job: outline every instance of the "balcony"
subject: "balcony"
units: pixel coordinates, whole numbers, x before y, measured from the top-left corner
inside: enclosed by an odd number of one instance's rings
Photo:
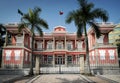
[[[23,46],[25,44],[21,43],[9,43],[5,46]]]
[[[96,43],[97,44],[93,45],[93,48],[105,48],[116,47],[116,46],[111,43]]]
[[[59,51],[63,51],[74,52],[85,52],[85,48],[77,48],[65,49],[66,48],[58,49],[59,48],[54,49],[52,48],[50,49],[46,48],[48,49],[42,48],[37,48],[39,49],[34,49],[34,51],[38,51],[47,52]]]
[[[7,43],[6,46],[3,47],[9,47],[13,48],[16,47],[14,48],[24,47],[28,48],[28,45],[26,45],[23,43]]]

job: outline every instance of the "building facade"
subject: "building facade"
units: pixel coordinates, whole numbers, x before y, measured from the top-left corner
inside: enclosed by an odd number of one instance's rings
[[[31,50],[33,50],[34,62],[34,66],[36,71],[38,70],[39,73],[39,69],[41,73],[84,73],[86,57],[86,53],[85,48],[86,48],[85,44],[85,40],[84,33],[81,38],[76,37],[76,33],[71,33],[67,32],[65,27],[61,26],[56,26],[53,31],[53,32],[48,33],[44,33],[43,37],[40,37],[39,34],[36,34],[34,38],[34,49],[31,49],[31,34],[29,29],[27,28],[23,29],[21,33],[20,34],[17,30],[18,25],[16,24],[7,24],[6,27],[8,31],[11,35],[11,42],[6,42],[4,47],[3,48],[2,68],[16,68],[20,69],[25,68],[29,68],[30,64],[31,56]],[[118,60],[117,47],[111,44],[109,44],[109,41],[108,36],[109,32],[113,30],[114,24],[112,23],[98,23],[99,27],[100,25],[101,37],[98,39],[96,39],[95,34],[92,28],[88,30],[89,48],[90,65],[92,70],[94,70],[98,68],[99,67],[103,68],[108,66],[111,67],[111,66],[118,67]]]
[[[113,32],[112,30],[109,34],[109,42],[115,44],[115,45],[120,42],[120,24],[118,24],[114,27]]]
[[[114,27],[113,32],[112,30],[109,34],[109,42],[115,44],[113,45],[117,45],[117,47],[120,43],[120,24],[118,24]],[[119,59],[118,57],[119,61],[119,68],[120,66],[120,53],[118,48],[118,55]]]

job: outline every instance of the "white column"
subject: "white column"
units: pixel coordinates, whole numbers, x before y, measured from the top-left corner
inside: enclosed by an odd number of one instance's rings
[[[84,55],[80,55],[80,73],[84,73]]]
[[[77,47],[76,40],[76,35],[75,38],[75,49]]]
[[[23,44],[22,44],[24,47],[24,43],[25,33],[23,30]],[[30,39],[30,43],[31,45],[31,41]]]
[[[96,61],[96,65],[94,66],[98,67],[99,62],[98,61],[99,57],[98,56],[98,49],[96,49],[95,52]]]
[[[45,49],[45,41],[43,37],[43,49]]]
[[[53,36],[53,51],[55,48],[55,38]]]
[[[53,53],[53,68],[55,65],[55,55]]]
[[[37,76],[40,72],[40,60],[39,55],[36,55],[36,60],[35,69],[35,73]]]
[[[67,66],[67,54],[65,54],[65,66]]]
[[[66,49],[66,35],[65,37],[65,51]]]
[[[116,64],[116,66],[119,66],[119,61],[118,54],[118,50],[116,49],[115,53],[116,51],[115,55],[116,53],[115,57],[117,61]]]

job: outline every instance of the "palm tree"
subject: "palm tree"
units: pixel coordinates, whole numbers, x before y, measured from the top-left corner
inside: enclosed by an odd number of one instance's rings
[[[90,74],[91,73],[89,59],[89,50],[88,39],[87,34],[86,25],[90,25],[93,29],[95,33],[97,38],[99,38],[101,34],[99,28],[99,26],[95,23],[95,19],[101,19],[106,22],[108,19],[108,15],[106,11],[100,8],[94,8],[94,4],[92,3],[88,3],[87,0],[78,0],[78,3],[80,7],[79,8],[68,13],[67,17],[66,18],[66,23],[72,23],[70,22],[74,21],[74,23],[77,28],[77,35],[79,38],[80,36],[81,38],[83,31],[85,35],[86,51],[86,59],[85,63],[86,67],[87,67],[85,72],[86,74]]]
[[[9,41],[10,43],[10,37],[11,37],[10,33],[6,30],[6,27],[2,24],[0,24],[0,66],[1,68],[2,56],[2,47],[6,45]]]
[[[33,8],[35,9],[29,9],[28,13],[25,14],[18,9],[18,13],[22,16],[21,19],[21,24],[19,25],[19,29],[17,30],[21,31],[22,29],[27,27],[28,28],[29,27],[32,34],[32,48],[31,46],[32,50],[32,53],[30,67],[29,75],[34,75],[33,70],[33,54],[34,40],[35,33],[37,30],[41,37],[42,35],[43,37],[43,33],[42,28],[48,29],[48,25],[46,21],[43,19],[39,17],[39,13],[41,12],[41,9],[37,7]]]
[[[6,33],[6,29],[1,23],[0,25],[0,66],[1,68],[2,56],[2,46],[4,45],[5,41],[5,37],[4,36]]]
[[[0,47],[3,46],[4,42],[4,39],[6,38],[2,37],[6,34],[6,29],[1,23],[0,25]]]

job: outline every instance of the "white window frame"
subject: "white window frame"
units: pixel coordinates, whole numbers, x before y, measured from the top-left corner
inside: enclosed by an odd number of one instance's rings
[[[71,40],[70,42],[67,42],[67,49],[69,50],[73,49],[73,45]],[[68,47],[69,45],[70,47],[71,48]]]
[[[105,60],[105,55],[106,51],[104,50],[99,50],[100,55],[100,59],[103,60]]]
[[[37,49],[42,50],[43,46],[43,43],[41,42],[37,42]]]
[[[115,54],[114,56],[115,50],[108,50],[109,55],[110,59],[110,60],[114,60],[115,58]]]
[[[15,58],[15,60],[20,60],[20,56],[21,50],[14,50]]]
[[[63,49],[63,42],[61,41],[59,42],[57,42],[57,49]],[[59,48],[59,44],[60,46],[62,48]]]
[[[6,57],[5,60],[11,60],[11,56],[12,50],[6,50],[5,53],[6,53]]]
[[[105,43],[103,42],[104,36],[105,35],[101,35],[100,38],[97,39],[97,43]]]
[[[53,48],[53,42],[52,41],[48,41],[47,44],[47,49],[49,49],[49,50]]]
[[[53,56],[52,55],[48,55],[47,58],[47,64],[52,64],[53,60]]]
[[[78,41],[77,43],[77,47],[78,49],[82,49],[82,46],[83,42],[82,41]]]

